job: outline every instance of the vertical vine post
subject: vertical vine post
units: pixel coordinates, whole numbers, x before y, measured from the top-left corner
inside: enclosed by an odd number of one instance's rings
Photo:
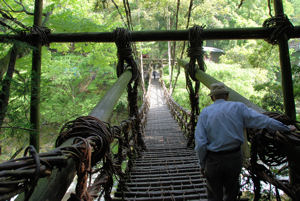
[[[129,67],[131,70],[133,75],[131,80],[127,87],[127,92],[128,96],[127,97],[129,109],[129,116],[134,119],[133,128],[133,132],[135,136],[135,142],[139,149],[139,150],[143,150],[146,148],[144,142],[142,138],[141,120],[138,114],[138,87],[140,83],[140,73],[137,64],[134,59],[132,52],[131,43],[131,35],[129,31],[125,29],[121,28],[117,28],[114,32],[114,37],[115,41],[118,51],[117,56],[118,54],[118,58],[117,73],[118,77],[123,73],[125,69]],[[126,62],[127,66],[125,67]]]
[[[285,111],[286,115],[290,117],[291,119],[296,120],[295,102],[294,100],[293,87],[291,67],[290,58],[289,54],[288,39],[287,34],[283,33],[278,40],[279,48],[279,53],[281,70],[282,80],[282,87],[284,99],[284,103]],[[290,182],[291,186],[300,187],[300,163],[297,157],[300,152],[300,146],[298,146],[289,149],[288,158],[289,168]],[[283,17],[284,15],[283,3],[282,0],[274,0],[275,17]],[[300,201],[300,189],[296,193],[298,198],[292,201]]]
[[[32,57],[32,61],[31,84],[31,91],[30,114],[30,120],[31,126],[34,131],[31,131],[30,136],[30,144],[34,146],[35,147],[37,151],[39,151],[39,147],[40,117],[40,90],[41,68],[41,54],[42,46],[41,41],[39,37],[36,37],[36,38],[32,43],[34,47],[33,50]],[[34,26],[38,26],[37,27],[41,26],[42,20],[42,16],[43,0],[35,0],[34,21]]]
[[[293,86],[291,68],[290,58],[289,54],[288,39],[287,35],[284,32],[279,39],[279,53],[281,70],[282,78],[282,87],[284,99],[284,102],[285,112],[291,119],[295,120],[296,118],[295,104],[293,90]],[[283,17],[284,15],[283,5],[282,0],[275,0],[274,2],[275,14],[276,17]]]
[[[187,89],[188,90],[191,109],[190,123],[190,132],[189,134],[187,146],[193,146],[194,142],[194,135],[197,122],[197,118],[200,113],[199,104],[199,95],[200,83],[195,76],[196,72],[196,69],[200,69],[200,70],[204,71],[203,50],[203,42],[201,34],[202,33],[205,26],[201,26],[195,25],[189,30],[189,33],[188,56],[190,59],[188,67],[185,69],[185,73]],[[198,68],[196,64],[196,63],[198,63]],[[192,79],[194,82],[194,87],[193,84]]]

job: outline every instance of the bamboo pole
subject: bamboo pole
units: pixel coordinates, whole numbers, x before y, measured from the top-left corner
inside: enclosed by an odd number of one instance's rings
[[[272,28],[267,28],[256,27],[252,28],[238,28],[216,29],[205,29],[201,35],[202,40],[227,40],[250,39],[267,39],[274,29]],[[58,33],[48,34],[48,43],[59,42],[115,42],[113,36],[113,32],[83,32],[81,33]],[[151,30],[147,31],[135,31],[131,32],[131,42],[156,41],[184,41],[188,40],[188,30],[172,30],[158,31]],[[8,43],[14,40],[29,42],[35,37],[31,34],[26,35],[26,37],[19,35],[4,35],[3,33],[0,37],[0,42],[4,43]],[[291,38],[300,38],[300,26],[295,26],[293,33],[289,34]]]
[[[43,200],[52,201],[61,201],[71,183],[72,183],[75,176],[76,171],[76,167],[75,162],[73,158],[69,158],[65,167],[60,169],[55,168],[52,172],[51,176],[47,178],[43,178],[39,180],[33,193],[29,200],[30,201],[39,201]],[[115,84],[107,91],[105,95],[97,105],[90,113],[89,115],[97,118],[103,121],[108,121],[112,113],[114,106],[117,102],[125,89],[126,89],[128,84],[131,79],[132,75],[131,71],[127,70],[119,78]],[[60,147],[70,146],[75,138],[71,138],[61,145]],[[24,193],[22,193],[15,201],[24,201]]]
[[[30,145],[33,145],[38,152],[39,152],[39,144],[40,122],[40,90],[41,68],[41,63],[42,45],[40,40],[38,39],[33,42],[33,47],[34,45],[32,56],[32,60],[31,83],[31,90],[30,113],[30,119],[31,127],[34,131],[30,131]],[[42,23],[42,18],[43,0],[35,0],[34,21],[34,26],[40,27]]]
[[[244,103],[244,104],[253,109],[261,113],[265,112],[265,110],[264,110],[247,99],[238,93],[234,90],[227,86],[226,86],[230,92],[229,99],[231,101],[236,101]],[[197,69],[195,77],[208,88],[209,88],[211,84],[219,82],[221,82],[212,77],[199,69]],[[177,59],[178,64],[183,67],[187,67],[188,63],[188,62],[185,61],[180,59]]]
[[[92,111],[89,115],[97,118],[102,120],[103,121],[108,121],[111,115],[112,115],[113,109],[115,105],[119,99],[122,94],[123,91],[127,88],[127,84],[128,84],[132,76],[132,75],[131,71],[125,71],[117,81],[112,87],[105,95],[95,108]]]

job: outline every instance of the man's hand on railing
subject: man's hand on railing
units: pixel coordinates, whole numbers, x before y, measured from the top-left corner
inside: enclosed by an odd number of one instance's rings
[[[288,125],[289,128],[291,132],[296,131],[296,127],[293,125]]]

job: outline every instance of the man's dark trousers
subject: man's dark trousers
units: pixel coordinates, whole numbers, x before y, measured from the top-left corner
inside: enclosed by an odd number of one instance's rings
[[[237,197],[239,190],[239,176],[241,171],[242,165],[242,158],[241,151],[236,151],[229,153],[218,153],[208,151],[206,158],[206,162],[205,169],[207,179],[208,201],[235,201]]]

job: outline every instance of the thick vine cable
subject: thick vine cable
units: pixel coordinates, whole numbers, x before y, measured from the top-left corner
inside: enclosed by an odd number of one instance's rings
[[[129,22],[131,26],[131,31],[133,31],[133,25],[132,20],[131,11],[130,7],[129,2],[130,1],[126,0],[127,10],[128,10]]]
[[[268,5],[269,13],[270,17],[274,17],[272,15],[271,3],[271,0],[268,0]]]
[[[124,19],[122,14],[119,9],[118,5],[116,4],[114,0],[111,0],[114,5],[116,8],[119,14],[124,25],[127,26],[128,30],[129,28]]]
[[[130,27],[130,22],[128,14],[127,5],[125,1],[126,0],[123,0],[123,6],[125,11],[126,17],[126,19],[128,30],[132,30],[131,25]]]

